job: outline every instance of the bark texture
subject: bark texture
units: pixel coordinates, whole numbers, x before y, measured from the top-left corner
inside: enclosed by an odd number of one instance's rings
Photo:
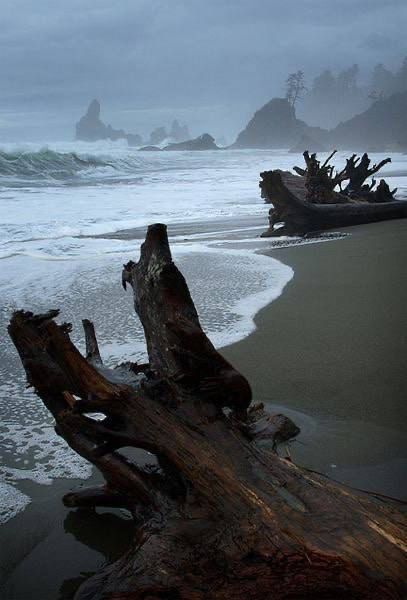
[[[164,224],[150,226],[138,263],[130,262],[123,269],[123,283],[133,288],[135,307],[144,327],[149,357],[149,365],[126,364],[114,369],[103,367],[93,326],[86,321],[87,358],[81,355],[69,339],[70,325],[55,323],[56,311],[41,315],[21,311],[14,313],[8,329],[20,356],[29,382],[55,418],[57,431],[74,450],[94,464],[104,474],[105,486],[66,495],[64,501],[69,507],[122,506],[132,511],[139,529],[127,554],[86,581],[77,591],[76,600],[178,599],[182,600],[339,598],[400,599],[405,597],[406,524],[402,504],[385,498],[356,491],[301,468],[273,452],[274,445],[295,435],[299,431],[287,417],[268,415],[261,405],[251,405],[250,384],[218,353],[203,332],[185,280],[172,260]],[[143,467],[128,461],[119,450],[130,445],[155,454],[159,467]],[[94,412],[105,415],[101,422],[93,418]]]

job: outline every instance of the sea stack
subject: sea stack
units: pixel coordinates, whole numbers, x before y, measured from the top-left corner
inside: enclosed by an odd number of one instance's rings
[[[219,148],[216,144],[214,139],[209,133],[205,133],[200,136],[196,138],[182,142],[169,144],[163,150],[170,151],[181,151],[188,150],[193,151],[214,150],[218,150]]]
[[[297,119],[294,107],[284,98],[274,98],[257,111],[247,125],[244,130],[241,131],[232,147],[235,148],[257,148],[261,149],[278,148],[288,148],[294,145],[303,134],[307,134],[314,139],[318,140],[324,137],[327,133],[317,127],[310,127],[304,122]]]
[[[100,116],[101,107],[100,102],[95,98],[89,105],[86,113],[79,121],[76,125],[76,139],[86,141],[94,141],[108,138],[108,129],[105,124],[101,121]]]
[[[301,134],[305,125],[295,117],[295,110],[286,99],[280,98],[274,98],[257,111],[244,129],[238,136],[234,146],[238,148],[280,148],[291,146]]]
[[[101,107],[100,102],[95,98],[90,104],[85,115],[82,117],[76,125],[76,139],[78,140],[91,142],[99,140],[113,140],[126,139],[130,146],[140,146],[142,143],[142,139],[140,135],[136,134],[128,134],[123,129],[115,130],[110,124],[106,125],[100,118]]]

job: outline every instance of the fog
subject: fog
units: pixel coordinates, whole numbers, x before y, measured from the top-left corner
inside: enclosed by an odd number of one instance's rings
[[[93,97],[101,100],[103,120],[118,128],[147,135],[155,126],[169,125],[174,117],[188,124],[193,135],[207,131],[232,141],[254,110],[274,96],[284,95],[284,86],[288,73],[302,69],[307,85],[325,68],[337,73],[358,63],[360,84],[366,85],[373,67],[379,62],[395,72],[407,51],[404,40],[407,21],[407,3],[403,0],[375,0],[327,2],[323,0],[139,0],[123,0],[115,4],[106,0],[71,0],[67,3],[50,0],[3,0],[0,36],[1,66],[0,141],[11,141],[73,139],[75,124]],[[306,104],[298,112],[307,116]],[[309,115],[314,122],[318,117]]]

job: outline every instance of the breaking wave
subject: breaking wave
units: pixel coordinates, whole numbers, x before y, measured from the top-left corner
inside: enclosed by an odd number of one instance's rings
[[[32,181],[43,181],[48,183],[52,180],[59,181],[73,178],[85,172],[88,175],[90,170],[102,169],[122,169],[127,166],[122,164],[123,161],[108,160],[102,157],[97,157],[89,155],[79,156],[76,152],[63,153],[54,151],[47,148],[44,148],[38,151],[19,151],[7,152],[0,149],[0,177],[4,177],[8,179]]]

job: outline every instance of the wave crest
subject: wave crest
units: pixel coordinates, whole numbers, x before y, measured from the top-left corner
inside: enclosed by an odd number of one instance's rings
[[[25,151],[20,151],[8,152],[0,150],[0,176],[22,179],[37,180],[62,180],[74,177],[82,172],[92,169],[110,167],[116,169],[114,164],[103,159],[89,155],[80,156],[74,152],[66,153],[61,153],[45,148],[35,152]]]

